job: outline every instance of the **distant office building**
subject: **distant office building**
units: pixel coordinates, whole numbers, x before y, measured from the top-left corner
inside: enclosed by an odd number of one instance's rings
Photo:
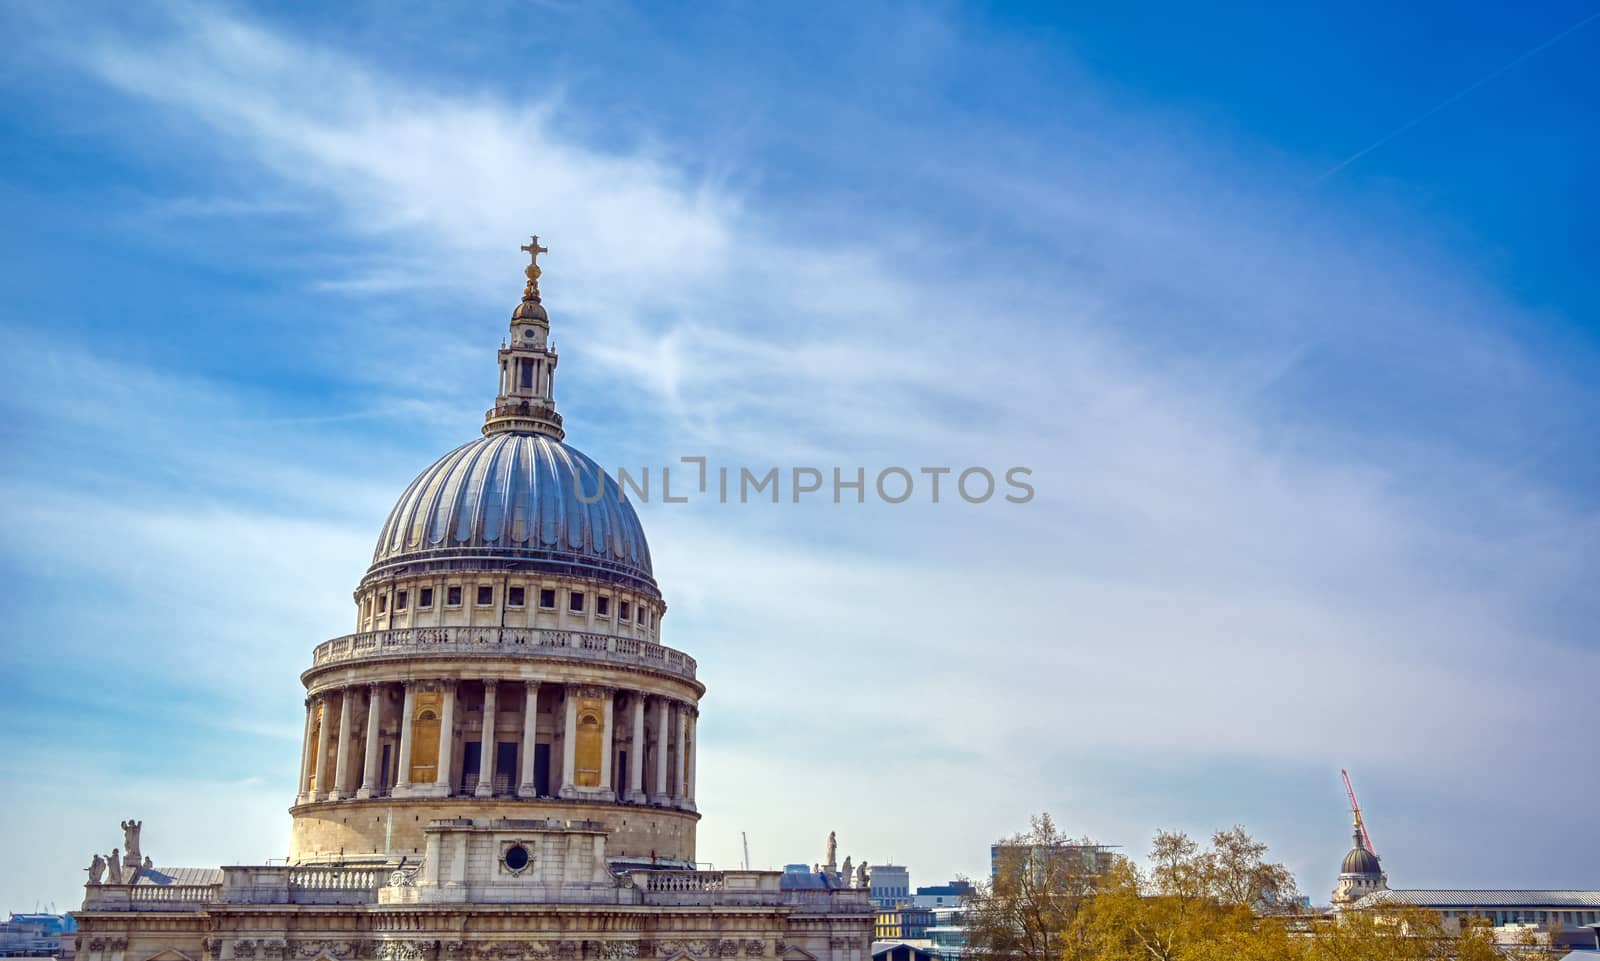
[[[997,844],[991,845],[991,877],[999,876],[1001,864],[1008,858],[1017,857],[1040,863],[1039,859],[1070,858],[1080,862],[1084,871],[1091,874],[1101,874],[1110,869],[1118,845],[1064,843],[1053,845],[1029,845]]]
[[[928,950],[943,961],[960,961],[968,943],[964,921],[966,909],[959,907],[932,908],[933,923],[926,931],[927,937],[931,944]]]
[[[903,940],[922,940],[927,938],[927,932],[934,924],[935,919],[932,908],[921,908],[906,903],[893,908],[880,909],[875,924],[874,939],[880,941]]]
[[[73,943],[76,924],[69,915],[37,913],[27,914],[12,913],[6,922],[0,922],[0,958],[73,958]]]
[[[869,896],[874,904],[881,909],[892,908],[911,898],[909,871],[905,866],[885,864],[869,866],[870,887]]]
[[[1567,929],[1587,928],[1600,923],[1600,890],[1516,890],[1385,889],[1363,897],[1352,906],[1357,910],[1394,906],[1422,907],[1438,912],[1448,928],[1458,929],[1464,919],[1484,919],[1495,927],[1516,926],[1532,926],[1544,931],[1557,924]]]
[[[942,885],[921,886],[916,888],[912,900],[913,905],[920,908],[932,909],[959,906],[963,897],[970,896],[973,892],[973,888],[969,881],[954,880]]]

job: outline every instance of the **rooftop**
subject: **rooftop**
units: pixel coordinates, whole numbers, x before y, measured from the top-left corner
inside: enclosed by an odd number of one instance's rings
[[[1600,908],[1600,890],[1485,889],[1481,890],[1455,889],[1391,889],[1367,895],[1358,902],[1359,907],[1371,907],[1389,904],[1438,908]]]

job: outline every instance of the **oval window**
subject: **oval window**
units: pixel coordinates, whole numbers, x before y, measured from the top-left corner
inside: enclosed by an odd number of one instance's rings
[[[507,867],[514,871],[520,871],[527,867],[530,857],[528,850],[520,844],[511,847],[505,853],[504,860]]]

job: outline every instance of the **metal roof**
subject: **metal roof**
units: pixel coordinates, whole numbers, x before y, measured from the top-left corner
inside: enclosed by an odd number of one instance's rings
[[[780,878],[780,887],[784,890],[827,890],[842,889],[844,885],[835,883],[826,874],[811,871],[803,872],[793,872],[785,871]]]
[[[1492,908],[1577,909],[1600,908],[1600,890],[1537,890],[1395,889],[1373,892],[1357,901],[1357,907],[1375,907],[1388,904],[1440,908],[1459,908],[1488,909]]]
[[[623,582],[657,596],[648,544],[634,508],[616,482],[588,456],[555,438],[536,433],[502,432],[475,439],[446,454],[416,477],[393,508],[378,539],[368,576],[420,564],[484,570],[545,569],[564,574],[580,573]]]
[[[139,885],[211,885],[220,884],[224,878],[221,868],[200,868],[174,867],[172,868],[160,868],[140,869],[135,883]]]

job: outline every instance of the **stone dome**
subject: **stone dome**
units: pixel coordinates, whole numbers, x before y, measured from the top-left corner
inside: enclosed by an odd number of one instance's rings
[[[541,571],[611,581],[659,598],[647,542],[636,512],[615,481],[588,456],[547,433],[504,431],[478,438],[447,453],[417,476],[392,509],[379,537],[367,578],[432,569]]]
[[[1382,871],[1378,858],[1359,843],[1344,858],[1341,869],[1341,874],[1380,875]]]

